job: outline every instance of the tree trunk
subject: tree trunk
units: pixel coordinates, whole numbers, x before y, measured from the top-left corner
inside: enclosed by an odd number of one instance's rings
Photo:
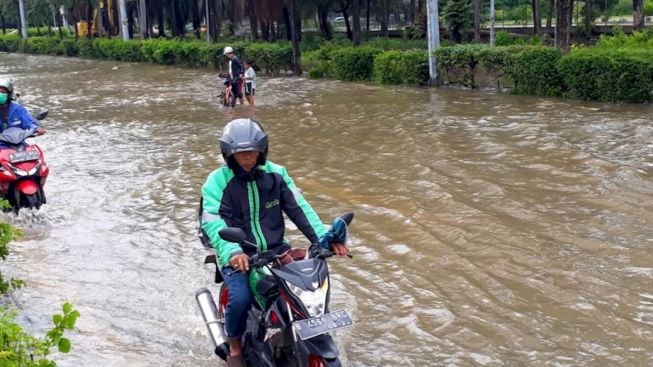
[[[592,4],[591,0],[585,0],[585,31],[588,43],[591,39],[592,33],[592,26],[593,22],[592,15]]]
[[[573,0],[557,0],[556,13],[556,37],[557,47],[565,53],[569,51],[570,47],[571,28],[573,16]]]
[[[416,0],[410,0],[408,12],[408,18],[407,20],[409,24],[413,24],[415,20],[415,14]],[[369,0],[368,0],[368,4],[369,2]]]
[[[289,0],[289,10],[291,19],[291,40],[293,52],[293,58],[292,62],[293,74],[298,76],[302,74],[301,59],[300,39],[301,35],[301,16],[300,11],[298,7],[297,0]]]
[[[162,7],[158,9],[157,19],[158,21],[158,38],[162,38],[165,37],[165,32],[164,28],[165,24],[164,19],[164,11],[163,7]]]
[[[319,26],[324,38],[327,40],[331,40],[333,37],[333,31],[328,18],[329,10],[328,6],[324,8],[319,8],[318,11]]]
[[[547,33],[550,33],[552,29],[552,19],[554,14],[555,8],[556,7],[555,0],[550,0],[549,4],[549,8],[547,18],[546,29],[547,27]]]
[[[282,8],[282,12],[284,23],[286,30],[287,40],[292,41],[292,25],[290,12],[289,7],[285,6]],[[295,0],[287,0],[291,2]]]
[[[383,0],[382,9],[381,34],[382,32],[383,37],[388,38],[389,15],[388,8],[388,0]]]
[[[200,11],[200,7],[198,3],[198,0],[190,0],[190,9],[192,20],[193,27],[195,35],[198,40],[201,39],[201,19],[202,17]]]
[[[371,7],[370,0],[367,0],[366,13],[366,31],[369,32],[370,30],[370,9]]]
[[[480,30],[481,26],[481,0],[473,0],[473,7],[474,29],[474,41],[476,42],[480,42],[481,40]]]
[[[362,0],[351,0],[352,10],[353,23],[352,36],[352,41],[355,46],[360,45],[362,40],[361,30],[360,15],[361,15],[360,2]]]
[[[148,24],[147,19],[148,18],[147,13],[147,7],[146,0],[139,0],[139,26],[142,40],[148,38],[149,33],[148,30],[149,30],[147,24]]]
[[[540,35],[541,33],[541,17],[540,4],[540,0],[532,0],[531,4],[532,4],[533,17],[534,27],[534,35]]]
[[[257,14],[256,7],[256,1],[254,0],[248,0],[248,11],[250,26],[251,37],[252,41],[255,41],[259,39],[258,34],[258,22],[256,14]]]
[[[136,7],[133,3],[129,3],[129,5],[127,5],[127,11],[128,31],[129,39],[133,39],[134,31],[134,14],[136,10]]]
[[[223,16],[222,8],[222,4],[220,0],[209,0],[209,5],[210,15],[209,13],[210,23],[209,25],[210,29],[210,34],[211,42],[215,42],[219,39],[221,31],[221,27]]]
[[[270,39],[269,24],[262,20],[260,21],[261,35],[262,39],[269,42],[271,41]]]
[[[92,38],[92,26],[93,12],[93,8],[92,4],[90,0],[87,0],[87,15],[86,13],[87,19],[87,38],[90,39]]]
[[[3,35],[6,34],[6,21],[4,15],[5,14],[0,13],[0,20],[2,28]]]
[[[105,0],[100,0],[99,4],[98,4],[96,21],[97,23],[98,37],[100,38],[104,37],[105,32],[104,21],[104,14],[106,10],[106,4]]]
[[[634,30],[642,30],[644,27],[645,22],[643,6],[645,1],[641,0],[633,0],[633,11],[634,9],[633,22]]]

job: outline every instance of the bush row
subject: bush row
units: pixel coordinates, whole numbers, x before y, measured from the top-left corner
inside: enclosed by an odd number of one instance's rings
[[[179,65],[193,67],[211,67],[226,70],[228,61],[223,57],[222,51],[226,44],[217,44],[198,41],[185,41],[156,39],[124,41],[118,38],[110,39],[93,39],[81,38],[77,40],[72,38],[44,37],[31,37],[24,41],[16,35],[0,36],[0,51],[9,52],[19,52],[65,56],[76,56],[88,58],[106,59],[130,62],[148,62],[167,65]],[[273,73],[292,69],[292,49],[289,43],[284,44],[276,43],[254,43],[236,42],[231,45],[242,60],[246,59],[254,61],[258,67],[268,72]]]
[[[402,51],[396,50],[384,51],[384,48],[367,45],[362,47],[340,47],[327,43],[317,50],[306,52],[302,59],[302,64],[309,72],[309,76],[315,78],[329,77],[349,81],[374,81],[384,84],[410,84],[415,85],[426,84],[429,78],[428,67],[428,50],[416,49]]]
[[[653,101],[653,50],[645,48],[615,48],[599,47],[574,49],[569,55],[563,55],[558,49],[541,46],[525,46],[489,47],[481,45],[461,45],[452,47],[445,47],[436,51],[439,69],[443,75],[444,82],[472,88],[478,88],[477,80],[482,76],[498,81],[507,80],[513,83],[515,93],[551,96],[559,96],[600,101],[638,103]]]

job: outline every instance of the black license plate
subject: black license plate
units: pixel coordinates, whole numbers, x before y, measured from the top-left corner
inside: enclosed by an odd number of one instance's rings
[[[345,328],[353,325],[353,322],[348,314],[345,310],[339,310],[321,316],[308,319],[295,321],[293,327],[300,339],[305,340],[326,333]]]
[[[39,152],[35,150],[31,150],[29,151],[25,151],[13,153],[9,155],[9,158],[11,163],[15,163],[34,160],[38,160],[39,158]]]

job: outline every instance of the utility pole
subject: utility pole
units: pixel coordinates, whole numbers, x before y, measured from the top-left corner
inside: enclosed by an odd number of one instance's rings
[[[129,33],[127,16],[126,5],[125,0],[119,0],[119,17],[121,25],[121,29],[122,37],[124,41],[128,41],[129,39]]]
[[[429,64],[430,81],[428,82],[432,85],[439,85],[437,70],[437,60],[435,57],[434,52],[438,49],[440,45],[439,22],[438,0],[427,0],[427,22],[428,26],[427,31],[428,42]]]
[[[59,9],[60,14],[62,18],[63,25],[64,29],[65,27],[69,36],[70,34],[70,29],[66,18],[66,14],[65,9],[63,5],[61,5]]]
[[[494,0],[491,0],[490,3],[490,45],[494,47],[495,41],[495,4]]]
[[[209,4],[209,0],[205,0],[206,16],[206,20],[207,38],[207,42],[211,43],[210,28],[210,17]]]
[[[27,39],[28,36],[27,31],[27,21],[26,17],[25,12],[24,0],[19,0],[19,12],[21,27],[21,34],[23,39]]]

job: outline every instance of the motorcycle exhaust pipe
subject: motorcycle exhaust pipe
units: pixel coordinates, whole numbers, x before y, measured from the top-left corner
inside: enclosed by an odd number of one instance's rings
[[[227,337],[222,324],[219,318],[217,308],[210,291],[206,288],[201,288],[196,291],[196,300],[200,309],[205,324],[215,348],[214,352],[222,359],[226,361],[227,357],[229,354],[229,347],[227,341]]]

